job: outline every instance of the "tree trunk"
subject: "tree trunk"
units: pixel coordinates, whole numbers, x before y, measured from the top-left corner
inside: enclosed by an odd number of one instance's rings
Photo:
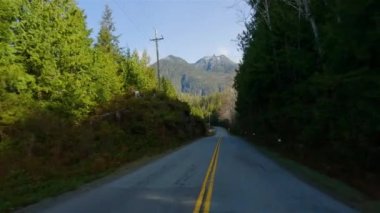
[[[322,50],[320,45],[320,41],[318,29],[314,18],[311,13],[310,8],[309,0],[303,0],[303,4],[305,13],[305,15],[308,21],[309,21],[312,28],[313,33],[315,42],[315,45],[319,55],[321,56],[322,54]]]
[[[266,17],[269,29],[271,30],[269,31],[272,31],[271,22],[269,11],[269,7],[268,0],[265,0],[265,9]]]

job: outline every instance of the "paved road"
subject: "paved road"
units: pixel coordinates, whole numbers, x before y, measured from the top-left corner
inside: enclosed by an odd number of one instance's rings
[[[229,135],[223,128],[217,128],[217,134],[212,137],[204,138],[184,147],[173,153],[138,169],[133,172],[90,190],[77,194],[69,199],[59,200],[41,208],[35,208],[31,211],[55,213],[59,212],[65,213],[86,212],[96,213],[105,212],[162,212],[166,213],[199,212],[293,212],[356,212],[296,178],[264,156],[244,141],[236,137]]]

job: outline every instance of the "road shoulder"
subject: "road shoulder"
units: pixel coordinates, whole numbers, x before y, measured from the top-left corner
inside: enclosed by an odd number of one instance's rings
[[[145,156],[137,160],[128,163],[108,173],[101,177],[89,182],[84,184],[73,190],[65,192],[59,195],[51,197],[46,198],[34,204],[18,209],[16,212],[37,212],[42,209],[46,209],[51,206],[57,203],[60,203],[87,192],[100,186],[111,182],[118,179],[123,176],[130,174],[147,165],[153,162],[163,158],[188,146],[194,143],[207,137],[201,137],[187,142],[180,146],[163,152],[164,153],[157,154],[150,156]],[[208,136],[209,137],[213,136]]]
[[[342,182],[336,179],[327,176],[317,171],[307,167],[295,161],[280,155],[280,154],[270,150],[268,148],[255,144],[244,138],[237,136],[235,136],[245,141],[249,144],[254,148],[267,157],[272,160],[278,165],[286,170],[300,180],[312,186],[322,192],[329,195],[333,198],[351,207],[351,208],[363,210],[366,212],[373,212],[372,209],[378,209],[377,202],[373,203],[369,203],[366,195]]]

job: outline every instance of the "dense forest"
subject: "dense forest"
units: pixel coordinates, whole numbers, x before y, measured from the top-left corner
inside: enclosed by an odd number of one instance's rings
[[[191,113],[196,116],[202,118],[207,122],[213,126],[222,126],[228,128],[233,124],[235,117],[235,111],[236,91],[232,88],[225,88],[225,90],[221,92],[217,92],[206,96],[200,96],[194,95],[187,93],[179,93],[178,98],[183,101],[190,105]]]
[[[312,166],[324,171],[328,174],[345,180],[371,194],[379,197],[380,159],[380,100],[379,47],[380,40],[379,21],[380,1],[370,0],[354,0],[344,1],[322,0],[248,0],[253,15],[246,24],[246,29],[240,36],[240,45],[244,53],[235,81],[235,86],[238,95],[236,103],[238,126],[242,133],[250,135],[254,141],[267,145]]]
[[[106,174],[127,162],[164,151],[180,145],[192,138],[205,134],[205,125],[201,118],[192,116],[189,105],[179,100],[172,84],[167,80],[161,78],[161,88],[159,88],[154,69],[149,66],[149,58],[145,51],[140,57],[138,52],[120,48],[110,8],[106,7],[95,40],[90,37],[91,30],[87,29],[84,11],[80,10],[74,0],[31,1],[27,0],[0,0],[0,195],[0,211],[7,211],[74,188],[93,179]]]
[[[50,110],[74,119],[79,120],[86,116],[96,106],[111,100],[115,96],[120,95],[132,86],[140,90],[152,90],[156,85],[153,71],[147,67],[149,62],[146,53],[140,59],[137,52],[124,51],[118,47],[118,38],[112,34],[115,30],[112,22],[110,9],[106,8],[101,24],[101,28],[94,45],[89,36],[91,31],[87,29],[83,12],[78,9],[74,1],[10,1],[2,0],[1,5],[1,65],[1,106],[0,123],[8,124],[21,119],[33,109],[41,108]]]

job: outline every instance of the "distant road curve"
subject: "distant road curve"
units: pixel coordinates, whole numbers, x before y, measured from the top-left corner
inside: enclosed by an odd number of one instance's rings
[[[277,165],[271,160],[261,154],[252,146],[240,138],[229,135],[224,129],[218,128],[215,136],[200,139],[162,158],[144,166],[130,173],[86,191],[77,193],[68,198],[60,199],[54,199],[46,204],[38,204],[25,208],[21,212],[73,213],[80,212],[102,213],[117,212],[159,212],[168,213],[197,212],[241,212],[245,213],[260,212],[340,212],[348,213],[357,211],[348,207],[309,185],[301,181]]]

